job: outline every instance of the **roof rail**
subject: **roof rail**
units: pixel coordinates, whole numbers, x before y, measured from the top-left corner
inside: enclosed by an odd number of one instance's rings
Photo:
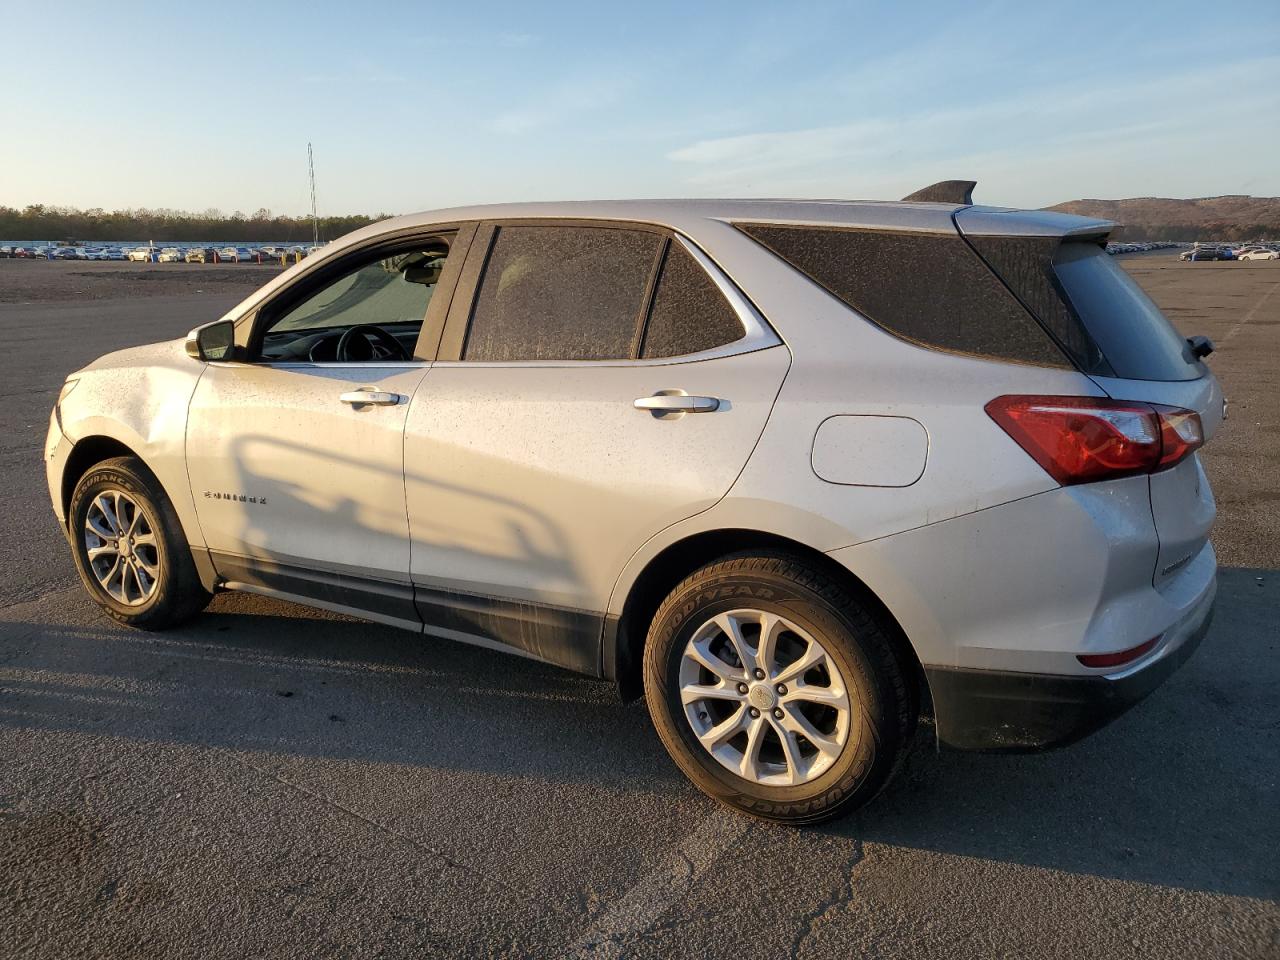
[[[903,198],[903,202],[927,202],[950,203],[965,205],[973,205],[972,192],[976,185],[976,181],[958,180],[947,180],[938,182],[916,191]]]

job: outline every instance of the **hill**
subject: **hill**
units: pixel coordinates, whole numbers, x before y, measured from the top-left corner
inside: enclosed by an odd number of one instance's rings
[[[1116,236],[1128,240],[1191,240],[1280,238],[1280,197],[1254,197],[1242,194],[1190,199],[1179,199],[1150,197],[1114,200],[1082,199],[1058,204],[1046,209],[1085,216],[1113,220],[1124,225]]]

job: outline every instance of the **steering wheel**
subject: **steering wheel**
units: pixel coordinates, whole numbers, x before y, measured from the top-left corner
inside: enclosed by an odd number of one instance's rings
[[[384,329],[372,324],[358,324],[347,329],[338,340],[335,350],[336,359],[341,362],[355,362],[386,359],[408,361],[411,357],[400,342]],[[353,356],[351,348],[355,342],[362,342],[368,355],[360,356]]]

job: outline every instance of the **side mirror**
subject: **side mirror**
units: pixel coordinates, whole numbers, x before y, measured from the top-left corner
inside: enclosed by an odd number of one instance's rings
[[[185,343],[186,354],[194,359],[208,362],[234,359],[235,347],[235,326],[232,320],[223,320],[197,328],[189,333]]]
[[[1208,337],[1201,335],[1198,335],[1186,338],[1188,344],[1194,357],[1199,360],[1204,358],[1214,352],[1215,347],[1212,341]]]

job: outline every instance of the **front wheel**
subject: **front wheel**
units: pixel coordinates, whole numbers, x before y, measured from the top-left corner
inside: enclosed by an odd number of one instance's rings
[[[76,568],[88,592],[109,616],[125,625],[157,631],[190,620],[212,599],[201,583],[175,511],[157,480],[137,458],[121,457],[104,461],[91,468],[79,481],[71,498],[68,526]]]
[[[868,802],[887,783],[904,758],[915,728],[919,703],[910,670],[884,628],[866,609],[823,572],[787,555],[734,556],[696,571],[673,590],[656,613],[643,656],[646,699],[658,733],[677,765],[704,792],[749,814],[792,824],[817,823],[846,813]]]

